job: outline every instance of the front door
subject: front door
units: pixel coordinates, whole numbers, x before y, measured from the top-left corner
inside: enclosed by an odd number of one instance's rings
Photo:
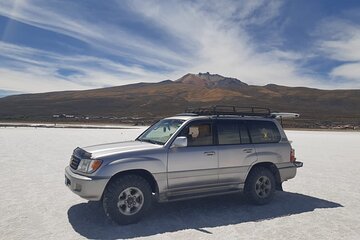
[[[180,132],[179,136],[186,136],[188,140],[188,147],[178,147],[170,148],[168,154],[168,185],[169,189],[176,190],[195,188],[211,184],[218,184],[218,155],[217,148],[214,144],[213,126],[212,121],[193,121]]]

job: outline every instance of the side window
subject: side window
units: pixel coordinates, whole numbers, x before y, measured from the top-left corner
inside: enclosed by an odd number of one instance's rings
[[[281,137],[278,129],[274,123],[270,121],[250,121],[248,122],[251,138],[253,143],[275,143],[280,141]]]
[[[233,121],[218,121],[217,125],[218,135],[218,140],[220,145],[235,144],[240,144],[240,136],[239,125],[237,122]]]
[[[182,136],[186,136],[188,140],[188,146],[198,146],[213,145],[213,141],[212,124],[210,123],[205,123],[197,122],[199,123],[194,122],[196,123],[190,123],[190,125],[185,128],[180,135]]]
[[[244,144],[249,144],[250,142],[250,138],[248,132],[247,127],[245,123],[246,122],[240,121],[239,127],[240,133],[241,143]]]

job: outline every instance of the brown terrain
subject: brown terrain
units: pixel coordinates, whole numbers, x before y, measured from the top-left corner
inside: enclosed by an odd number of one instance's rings
[[[216,74],[201,73],[197,74],[188,74],[175,81],[167,80],[156,83],[140,83],[122,86],[82,91],[69,91],[16,95],[0,98],[0,121],[54,121],[105,122],[148,123],[160,118],[182,112],[189,106],[195,107],[217,105],[254,106],[268,107],[274,111],[297,112],[302,116],[298,119],[284,122],[287,127],[328,128],[338,127],[343,128],[357,128],[360,124],[360,90],[324,90],[302,87],[289,87],[270,84],[263,86],[249,85],[235,78],[228,78]]]

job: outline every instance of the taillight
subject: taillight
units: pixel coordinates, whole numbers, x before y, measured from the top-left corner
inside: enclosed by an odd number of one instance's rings
[[[291,149],[290,154],[290,162],[295,162],[296,159],[295,154],[295,150],[293,149]]]

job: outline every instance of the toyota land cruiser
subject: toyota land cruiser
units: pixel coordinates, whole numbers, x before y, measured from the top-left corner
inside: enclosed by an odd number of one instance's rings
[[[139,221],[146,213],[154,199],[159,202],[169,201],[231,193],[242,191],[252,203],[260,205],[265,204],[272,200],[276,190],[282,190],[282,182],[295,177],[297,168],[302,166],[302,162],[297,162],[292,148],[280,124],[276,119],[280,117],[298,116],[298,114],[280,113],[272,113],[269,109],[253,107],[245,108],[222,106],[216,106],[209,108],[191,109],[182,114],[163,119],[151,126],[133,141],[104,144],[75,149],[72,154],[70,164],[65,170],[65,183],[75,194],[92,201],[102,201],[106,215],[119,224],[129,224]]]

